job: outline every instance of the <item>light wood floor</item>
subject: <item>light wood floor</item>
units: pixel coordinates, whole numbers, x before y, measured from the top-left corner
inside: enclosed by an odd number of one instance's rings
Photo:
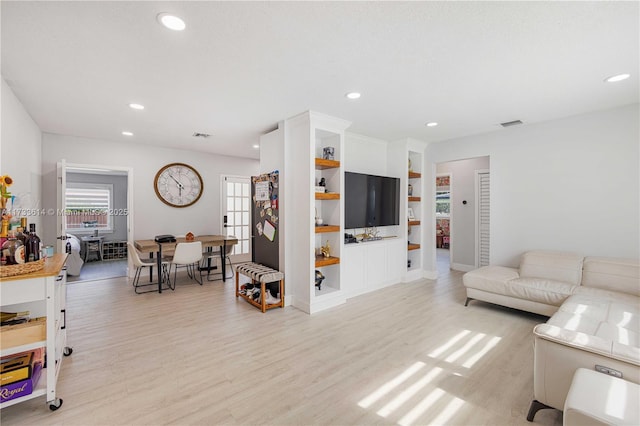
[[[424,280],[397,285],[352,299],[343,306],[310,316],[290,307],[261,313],[244,301],[235,299],[233,282],[178,283],[176,291],[136,295],[126,278],[68,285],[68,338],[74,354],[64,359],[57,393],[65,402],[57,412],[50,412],[41,397],[0,411],[2,426],[60,424],[72,425],[175,424],[371,425],[376,424],[529,425],[525,418],[533,391],[533,326],[546,318],[477,302],[464,308],[465,295],[460,273],[444,270],[437,281]],[[561,412],[542,409],[535,418],[535,424],[561,425]]]

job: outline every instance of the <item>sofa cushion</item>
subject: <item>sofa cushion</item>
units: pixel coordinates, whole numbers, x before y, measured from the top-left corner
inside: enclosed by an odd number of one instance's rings
[[[582,285],[588,287],[597,288],[630,294],[640,297],[640,261],[636,259],[624,259],[597,257],[587,257],[584,259]]]
[[[530,251],[523,254],[521,258],[519,271],[520,277],[525,277],[544,278],[552,280],[565,282],[574,285],[580,285],[581,281],[583,262],[583,256],[571,253],[547,251]]]
[[[632,360],[635,365],[640,364],[640,305],[637,298],[633,297],[627,302],[616,300],[608,300],[597,296],[583,295],[575,295],[568,298],[554,315],[543,325],[536,326],[536,335],[551,339],[572,346],[593,352],[605,354],[628,362]]]
[[[567,298],[573,294],[575,286],[567,283],[548,279],[526,277],[524,278],[518,278],[508,281],[505,286],[505,295],[516,297],[521,299],[530,300],[555,306],[560,306]]]

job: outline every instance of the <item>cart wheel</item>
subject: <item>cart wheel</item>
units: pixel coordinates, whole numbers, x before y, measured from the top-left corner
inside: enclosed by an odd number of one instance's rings
[[[73,349],[70,347],[65,347],[63,351],[63,355],[65,356],[69,356],[73,353]]]
[[[63,403],[63,400],[60,398],[58,398],[52,402],[49,406],[49,407],[51,411],[55,411],[61,407]]]

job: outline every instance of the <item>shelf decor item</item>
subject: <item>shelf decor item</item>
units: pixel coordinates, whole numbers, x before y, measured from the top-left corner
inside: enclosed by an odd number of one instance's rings
[[[408,196],[412,196],[413,194],[413,186],[410,184],[408,184]]]
[[[407,211],[408,220],[415,220],[415,215],[413,209],[414,208],[408,208]]]
[[[334,160],[335,147],[324,147],[323,150],[323,159],[330,160]]]
[[[7,200],[12,198],[11,192],[7,191],[7,188],[13,184],[13,179],[8,175],[0,176],[0,207],[2,210],[6,209]]]
[[[330,244],[328,239],[326,245],[322,246],[321,247],[321,251],[322,255],[326,258],[330,257],[330,253],[331,249]]]

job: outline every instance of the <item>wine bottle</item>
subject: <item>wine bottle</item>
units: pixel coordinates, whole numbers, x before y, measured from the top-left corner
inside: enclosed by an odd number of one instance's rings
[[[26,241],[26,245],[25,260],[29,262],[36,261],[40,259],[40,245],[41,241],[36,232],[36,225],[33,223],[29,224],[30,230],[29,235]]]

